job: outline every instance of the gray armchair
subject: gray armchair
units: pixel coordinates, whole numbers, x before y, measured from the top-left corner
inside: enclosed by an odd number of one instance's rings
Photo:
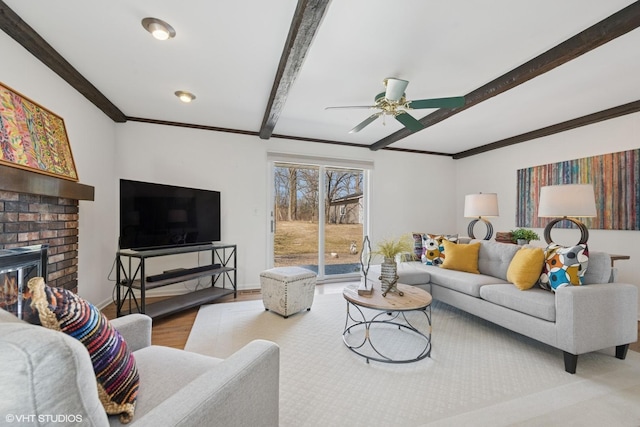
[[[241,426],[254,425],[277,426],[279,407],[279,347],[274,343],[262,340],[253,341],[225,360],[218,359],[171,348],[151,345],[151,319],[145,315],[135,314],[110,321],[126,340],[135,357],[140,377],[140,387],[134,417],[129,426],[187,426],[200,425]],[[47,425],[38,422],[38,416],[46,414],[81,417],[82,425],[105,426],[122,425],[117,416],[106,416],[98,397],[96,382],[88,352],[80,342],[62,333],[22,322],[9,313],[0,309],[0,381],[0,413],[6,422],[6,416],[32,416],[32,421],[20,425]],[[64,425],[57,419],[56,425]]]

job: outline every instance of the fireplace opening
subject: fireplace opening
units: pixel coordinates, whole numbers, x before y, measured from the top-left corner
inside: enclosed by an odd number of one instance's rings
[[[28,281],[34,277],[46,277],[47,271],[48,245],[35,245],[8,249],[0,249],[0,307],[21,319],[23,318],[24,308],[24,294]]]

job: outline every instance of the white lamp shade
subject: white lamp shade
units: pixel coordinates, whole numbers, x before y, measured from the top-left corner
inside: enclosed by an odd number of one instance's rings
[[[593,185],[591,184],[565,184],[541,187],[538,209],[538,217],[594,217],[597,215]]]
[[[497,193],[479,193],[477,194],[470,194],[465,196],[464,217],[486,217],[491,216],[495,217],[499,216]]]

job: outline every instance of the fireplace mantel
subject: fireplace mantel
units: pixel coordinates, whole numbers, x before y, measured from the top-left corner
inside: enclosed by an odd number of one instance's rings
[[[77,200],[81,200],[94,201],[94,197],[95,191],[94,187],[64,179],[54,177],[6,165],[0,165],[0,190],[39,195],[58,197]]]

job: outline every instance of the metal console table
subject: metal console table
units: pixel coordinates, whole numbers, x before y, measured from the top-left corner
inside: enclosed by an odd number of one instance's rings
[[[138,312],[146,314],[155,319],[169,315],[176,312],[208,303],[225,296],[232,294],[237,297],[237,249],[235,244],[212,243],[198,245],[142,250],[125,249],[117,252],[116,261],[117,266],[116,280],[117,316]],[[191,268],[182,268],[148,276],[146,269],[146,260],[153,258],[206,251],[211,251],[211,263]],[[153,289],[206,276],[211,276],[211,286],[173,297],[151,304],[146,303],[146,291]],[[139,297],[134,291],[139,291]]]

